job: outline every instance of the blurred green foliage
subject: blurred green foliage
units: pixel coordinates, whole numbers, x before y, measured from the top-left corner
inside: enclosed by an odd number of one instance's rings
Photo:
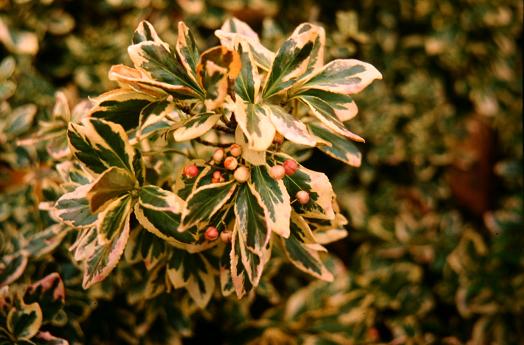
[[[522,1],[503,0],[345,1],[195,0],[70,0],[0,0],[0,281],[14,290],[57,270],[66,286],[65,322],[42,328],[73,343],[182,343],[194,344],[208,342],[267,344],[347,344],[378,343],[405,344],[519,344],[524,338],[524,278],[522,110]],[[214,300],[205,312],[189,308],[186,295],[175,293],[151,293],[149,302],[136,300],[125,288],[141,283],[141,274],[122,268],[116,277],[85,292],[80,288],[80,270],[70,262],[68,248],[73,236],[65,231],[55,244],[46,237],[59,232],[45,210],[46,201],[55,201],[60,179],[45,148],[19,145],[16,141],[28,137],[41,121],[51,119],[55,91],[63,89],[72,105],[111,88],[106,74],[112,64],[128,63],[126,51],[134,28],[143,18],[151,21],[165,41],[173,43],[179,18],[198,30],[196,39],[202,48],[216,43],[213,33],[228,15],[235,15],[260,31],[265,44],[272,49],[301,21],[321,22],[327,29],[327,59],[354,57],[373,64],[382,72],[384,79],[356,98],[361,112],[350,124],[352,130],[365,136],[367,143],[358,146],[363,152],[363,167],[354,170],[315,154],[306,165],[329,167],[342,211],[350,218],[350,237],[328,248],[339,257],[330,261],[337,274],[336,283],[311,282],[284,264],[276,265],[261,284],[256,298],[242,302],[231,299]],[[8,276],[22,261],[24,269],[12,280]]]

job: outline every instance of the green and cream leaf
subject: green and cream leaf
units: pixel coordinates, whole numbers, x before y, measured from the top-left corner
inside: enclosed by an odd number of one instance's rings
[[[95,224],[97,220],[97,214],[92,214],[87,196],[87,192],[91,189],[91,184],[83,185],[78,187],[72,192],[62,195],[56,202],[52,213],[65,224],[75,228],[80,228],[89,227]]]
[[[89,118],[84,120],[81,125],[70,123],[68,131],[68,137],[70,146],[73,154],[90,169],[96,173],[101,173],[107,169],[113,167],[118,167],[127,170],[134,175],[133,160],[135,153],[133,148],[129,143],[128,137],[122,126],[111,122],[100,119]]]
[[[125,227],[129,227],[129,219],[132,209],[134,201],[130,195],[124,195],[120,197],[112,200],[103,211],[99,214],[97,230],[98,236],[98,244],[104,245],[112,241]]]
[[[92,184],[86,195],[92,213],[96,213],[104,210],[105,207],[115,199],[131,192],[134,188],[138,187],[135,177],[126,170],[116,167],[111,167],[99,176]]]
[[[214,214],[229,200],[236,188],[236,184],[231,181],[229,182],[210,184],[199,187],[190,194],[188,198],[184,209],[182,212],[182,222],[179,231],[184,231],[193,226],[205,225]]]
[[[235,118],[239,126],[242,130],[247,139],[249,148],[255,151],[265,151],[271,144],[275,135],[275,129],[264,107],[259,104],[245,103],[240,98],[235,103]]]
[[[213,112],[204,112],[206,113],[195,114],[185,121],[181,123],[179,127],[173,133],[175,141],[185,141],[197,138],[205,134],[215,126],[215,125],[220,119],[221,115]]]
[[[276,105],[268,105],[270,104],[264,106],[269,117],[276,130],[284,136],[285,138],[294,143],[309,146],[314,146],[318,143],[314,136],[310,134],[305,124],[291,115],[281,107]]]
[[[199,253],[191,254],[182,250],[173,251],[167,267],[167,276],[175,288],[180,288],[185,287],[191,297],[200,308],[205,308],[212,296],[215,286],[214,270],[204,255]]]
[[[285,238],[289,237],[289,226],[291,210],[290,197],[282,180],[276,180],[271,177],[266,166],[253,166],[251,169],[251,181],[249,185],[252,192],[264,209],[269,224],[269,228],[276,233]]]
[[[230,49],[234,49],[234,46],[239,43],[247,44],[257,66],[267,71],[271,68],[272,62],[276,54],[262,45],[258,36],[246,23],[241,21],[236,18],[229,18],[223,25],[220,30],[215,30],[215,35],[220,39],[221,45],[228,47]]]
[[[361,161],[362,155],[356,146],[345,138],[337,135],[319,125],[310,124],[309,127],[314,134],[332,145],[331,146],[325,145],[319,145],[318,148],[326,154],[351,166],[358,167],[361,165]]]
[[[307,80],[302,88],[312,88],[319,89],[335,93],[346,94],[355,94],[361,91],[376,79],[383,79],[381,74],[373,65],[354,59],[337,59],[327,64],[317,73]]]
[[[325,266],[317,252],[326,250],[321,245],[317,243],[312,232],[304,218],[294,214],[291,219],[291,232],[288,239],[282,239],[283,246],[287,257],[297,268],[319,279],[327,281],[333,281],[333,275]]]
[[[315,45],[323,30],[319,27],[308,23],[304,23],[297,27],[291,36],[282,45],[276,54],[272,64],[271,69],[266,80],[263,92],[263,97],[267,99],[292,87],[294,84],[305,76],[307,72],[311,72],[314,67],[321,60],[319,56],[319,49],[314,50]]]
[[[95,118],[100,118],[119,124],[126,130],[134,129],[139,123],[139,116],[143,108],[152,102],[157,98],[148,94],[125,88],[120,88],[105,93],[93,99],[95,105],[90,111],[88,116]]]
[[[96,246],[84,263],[84,273],[82,285],[85,290],[94,284],[99,282],[106,278],[118,263],[124,251],[129,235],[129,219],[130,213],[128,213],[127,218],[120,222],[123,227],[116,232],[114,237],[111,240],[104,244],[97,244]]]
[[[235,204],[236,228],[238,235],[242,237],[242,243],[245,244],[246,248],[258,255],[262,254],[269,241],[271,233],[271,230],[269,222],[269,217],[266,217],[266,212],[257,199],[252,193],[248,185],[244,184],[238,187]]]

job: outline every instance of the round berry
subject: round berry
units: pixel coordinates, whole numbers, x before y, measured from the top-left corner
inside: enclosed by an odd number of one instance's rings
[[[269,173],[272,178],[276,180],[278,180],[282,179],[285,175],[286,172],[284,167],[281,165],[276,165],[271,167]]]
[[[241,155],[242,151],[242,149],[240,145],[236,144],[232,144],[229,149],[232,156],[237,157]]]
[[[250,177],[250,172],[248,168],[244,166],[241,166],[237,168],[234,173],[234,177],[238,183],[245,183]]]
[[[298,164],[295,160],[289,159],[288,159],[284,161],[283,166],[285,170],[285,174],[289,176],[293,175],[298,169]]]
[[[237,168],[238,164],[238,162],[236,158],[234,157],[227,157],[224,161],[224,167],[229,170],[234,170]]]
[[[220,163],[223,159],[225,155],[224,150],[220,148],[213,153],[213,154],[212,158],[215,163]]]
[[[193,178],[197,176],[199,172],[199,168],[194,164],[190,164],[190,165],[185,166],[183,170],[183,174],[188,178]]]
[[[216,227],[210,226],[206,229],[206,230],[204,234],[205,239],[209,241],[213,241],[217,239],[219,235],[218,229]]]
[[[229,243],[231,241],[232,237],[232,233],[229,231],[225,231],[227,230],[220,232],[220,237],[221,241],[225,243]]]
[[[212,177],[212,183],[217,183],[225,181],[222,175],[221,171],[217,170],[213,172]]]
[[[299,202],[299,203],[303,205],[307,204],[310,200],[310,195],[308,192],[304,191],[301,190],[296,193],[296,198]]]

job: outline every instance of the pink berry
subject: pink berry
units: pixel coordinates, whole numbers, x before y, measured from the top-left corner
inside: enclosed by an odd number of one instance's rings
[[[199,169],[195,164],[191,164],[184,167],[183,172],[184,175],[188,178],[193,178],[197,176],[199,172]]]
[[[248,168],[244,166],[241,166],[237,168],[234,173],[234,177],[236,180],[236,181],[240,183],[244,183],[249,180],[250,176],[250,172]]]
[[[281,165],[276,165],[271,167],[269,173],[272,178],[276,180],[280,180],[281,179],[285,176],[286,172],[284,167]]]
[[[231,241],[232,237],[232,233],[229,231],[222,231],[220,234],[220,238],[222,242],[227,243],[229,243]]]
[[[238,164],[238,162],[236,158],[234,157],[227,157],[224,161],[224,167],[229,170],[234,170],[237,168]]]
[[[296,193],[296,198],[299,202],[299,203],[303,205],[307,204],[310,200],[310,195],[308,192],[304,191],[301,190]]]
[[[288,159],[284,161],[283,166],[285,170],[285,174],[289,176],[293,175],[298,169],[298,163],[294,160]]]
[[[216,227],[210,226],[206,229],[206,230],[204,234],[205,239],[209,241],[213,241],[217,239],[219,235],[218,229]]]
[[[212,182],[215,183],[223,182],[224,180],[223,176],[222,175],[221,171],[217,170],[213,172],[212,177]]]
[[[215,163],[220,163],[223,159],[225,155],[224,150],[220,148],[214,152],[212,157]]]
[[[229,149],[232,156],[237,157],[241,155],[242,151],[242,149],[240,145],[236,144],[232,144]]]

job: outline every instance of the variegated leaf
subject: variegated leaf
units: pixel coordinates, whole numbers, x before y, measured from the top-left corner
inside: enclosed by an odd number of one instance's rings
[[[84,267],[84,275],[82,285],[85,290],[94,284],[99,282],[106,278],[112,270],[116,267],[125,248],[129,235],[129,218],[130,214],[129,212],[126,219],[120,223],[123,227],[117,231],[114,237],[108,242],[104,244],[97,244],[89,257],[85,260]]]
[[[134,90],[138,92],[149,94],[158,98],[166,97],[169,94],[161,87],[162,85],[148,77],[146,73],[140,70],[120,64],[111,66],[108,76],[109,80],[117,82],[120,87]]]
[[[93,99],[95,105],[89,113],[89,116],[96,118],[101,118],[121,125],[126,131],[134,128],[139,124],[139,116],[143,108],[155,100],[155,97],[148,94],[135,91],[135,90],[123,88],[119,88],[105,93]]]
[[[139,200],[135,207],[135,215],[142,226],[149,232],[175,246],[191,252],[196,252],[204,250],[214,245],[203,238],[198,238],[195,227],[183,232],[178,231],[180,224],[180,215],[181,211],[184,206],[184,201],[174,193],[162,189],[159,187],[150,185],[142,188],[139,194]]]
[[[168,48],[167,44],[161,40],[157,33],[152,24],[147,21],[141,21],[137,27],[133,35],[132,40],[133,44],[137,44],[142,42],[151,41],[161,44],[163,44]]]
[[[129,227],[129,219],[133,205],[133,198],[129,195],[124,195],[116,199],[113,199],[99,215],[99,222],[97,227],[98,235],[98,243],[103,245],[113,240],[121,232],[124,227]]]
[[[337,59],[327,64],[317,73],[310,78],[303,86],[305,88],[314,88],[336,93],[347,94],[354,94],[359,92],[369,85],[374,79],[382,79],[382,75],[375,67],[368,63],[353,59]]]
[[[236,184],[230,181],[229,182],[210,184],[199,187],[190,194],[187,200],[186,205],[182,213],[182,222],[179,231],[184,231],[195,225],[199,225],[208,221],[213,214],[217,212],[229,199],[235,190]]]
[[[180,214],[184,206],[185,202],[178,196],[172,192],[153,185],[148,185],[141,188],[139,195],[139,203],[144,207],[159,210],[168,210],[176,214]]]
[[[97,246],[97,230],[95,226],[94,226],[80,230],[74,243],[69,249],[70,251],[74,251],[73,258],[77,261],[82,261],[90,257],[94,252]]]
[[[235,286],[234,288],[231,272],[231,263],[230,254],[232,250],[231,244],[229,243],[225,246],[219,261],[220,273],[220,279],[221,291],[224,296],[228,296],[235,292]]]
[[[267,72],[270,68],[273,60],[275,56],[275,54],[262,45],[257,34],[245,23],[235,18],[231,18],[226,20],[221,29],[215,31],[215,35],[219,38],[222,45],[234,50],[234,46],[239,42],[246,43],[250,50],[256,64]]]
[[[11,255],[3,255],[0,259],[0,288],[10,284],[18,279],[24,272],[27,266],[28,262],[28,257],[29,253],[23,251],[19,251]]]
[[[269,221],[269,217],[266,217],[266,212],[257,199],[252,193],[248,185],[244,184],[238,187],[238,190],[235,203],[236,229],[238,232],[238,236],[242,237],[242,243],[245,244],[246,248],[256,254],[261,255],[269,241],[271,233]]]
[[[319,27],[308,23],[305,23],[296,28],[291,37],[286,40],[278,51],[274,59],[263,90],[263,97],[267,99],[290,88],[308,72],[310,72],[313,68],[320,61],[318,56],[319,50],[314,51],[315,46],[320,34],[324,30]]]
[[[23,301],[19,301],[16,307],[12,308],[7,315],[6,322],[7,329],[17,341],[13,343],[21,342],[24,340],[28,340],[37,334],[42,324],[43,320],[42,311],[38,303],[25,304]]]
[[[262,257],[247,249],[245,242],[245,234],[240,233],[237,227],[237,223],[235,223],[235,227],[233,231],[232,238],[230,256],[230,272],[233,285],[238,298],[240,299],[245,295],[250,293],[256,286],[262,274],[264,263]]]
[[[118,167],[127,170],[134,175],[133,160],[135,153],[124,130],[120,125],[103,120],[90,118],[83,121],[81,126],[70,122],[68,133],[68,137],[71,149],[74,155],[91,170],[97,173],[101,173],[111,167]]]
[[[268,220],[270,229],[286,239],[289,235],[289,226],[291,210],[290,199],[289,195],[282,180],[276,180],[271,177],[266,166],[253,166],[251,169],[251,181],[249,185],[253,193],[259,202],[263,207]]]
[[[167,276],[175,288],[180,288],[185,287],[191,297],[200,308],[205,308],[211,298],[215,288],[215,281],[213,269],[205,256],[199,253],[191,254],[182,250],[173,251],[167,267]]]
[[[171,129],[180,118],[179,114],[180,110],[176,108],[174,103],[164,99],[159,101],[153,102],[143,108],[140,114],[139,125],[139,130],[136,137],[143,139],[160,132],[161,133],[165,132]]]
[[[244,103],[239,97],[235,103],[235,119],[242,130],[248,141],[248,147],[255,151],[265,151],[271,144],[275,135],[275,128],[269,118],[265,108],[262,105],[249,103]]]
[[[249,45],[245,42],[239,42],[235,47],[240,57],[241,65],[241,69],[239,74],[235,81],[235,93],[247,102],[254,103],[258,103],[258,96],[261,83],[261,78],[254,60],[250,51],[247,47]]]
[[[165,257],[167,245],[166,241],[154,235],[140,226],[132,230],[125,250],[125,257],[126,261],[133,264],[142,261],[144,262],[146,269],[150,269]]]
[[[87,199],[87,193],[90,189],[92,185],[88,184],[89,185],[82,185],[78,187],[73,191],[65,194],[60,197],[55,204],[53,214],[64,223],[72,227],[79,228],[90,227],[97,221],[97,215],[91,212],[89,202]]]
[[[297,97],[303,96],[311,98],[315,97],[322,100],[330,106],[335,114],[337,119],[343,122],[350,120],[356,116],[358,112],[358,108],[356,104],[351,96],[345,94],[335,93],[323,90],[317,89],[303,89],[298,91],[295,95]]]
[[[155,38],[152,40],[143,40],[128,47],[128,53],[135,67],[146,75],[150,79],[147,83],[165,90],[169,92],[180,92],[184,94],[192,94],[196,96],[203,96],[202,89],[198,84],[187,72],[183,65],[179,63],[171,52],[168,45],[159,38],[151,24],[147,25],[150,34],[150,38]]]
[[[334,132],[356,141],[359,142],[364,142],[364,139],[347,129],[344,124],[340,121],[338,116],[337,111],[344,113],[345,109],[338,109],[335,107],[343,107],[344,103],[336,102],[331,103],[330,98],[326,96],[326,92],[319,90],[307,90],[302,92],[296,97],[310,107],[311,110],[314,116],[320,120],[325,126]],[[337,97],[339,99],[343,96],[339,95]],[[327,96],[332,96],[335,94],[331,94]],[[343,113],[340,117],[344,117]]]
[[[208,132],[219,120],[221,115],[213,112],[207,112],[193,115],[187,120],[182,123],[181,126],[176,129],[173,134],[176,141],[185,141],[200,137]]]
[[[127,194],[134,188],[138,187],[136,179],[126,170],[116,167],[111,167],[98,177],[91,186],[86,195],[92,213],[96,213],[104,210],[105,207],[115,199],[120,197],[125,194]]]
[[[303,205],[297,202],[292,203],[294,210],[302,216],[310,218],[333,219],[335,215],[333,208],[333,202],[335,195],[328,177],[324,174],[311,170],[299,165],[299,169],[291,176],[285,176],[284,183],[290,196],[295,196],[298,191],[304,191],[309,192],[310,200],[307,204]],[[282,163],[285,160],[286,156],[282,155],[277,157]]]
[[[43,230],[35,233],[31,235],[27,238],[28,240],[26,247],[25,247],[32,257],[37,259],[54,251],[60,244],[66,235],[70,232],[71,228],[62,224],[58,223],[54,224]]]
[[[309,127],[314,134],[327,142],[331,143],[331,146],[325,145],[319,145],[318,148],[322,151],[330,156],[343,162],[351,166],[360,167],[362,155],[356,146],[345,138],[337,135],[319,125],[310,124]]]
[[[282,134],[285,138],[294,143],[309,146],[314,146],[318,143],[314,136],[311,135],[303,122],[295,118],[281,107],[276,105],[265,105],[266,112],[269,116],[269,118],[277,131]]]
[[[204,87],[206,95],[204,102],[207,109],[211,111],[221,106],[225,100],[228,90],[229,79],[234,80],[240,72],[240,58],[237,52],[233,50],[229,50],[223,46],[219,46],[209,49],[202,53],[197,68],[197,74],[200,84]]]
[[[299,269],[317,278],[328,281],[333,281],[333,274],[326,268],[317,251],[325,251],[322,246],[317,243],[312,232],[307,223],[303,218],[295,214],[291,217],[291,231],[288,239],[282,239],[284,249],[289,260]]]
[[[246,136],[245,136],[241,127],[237,126],[235,130],[235,143],[241,146],[242,150],[242,157],[244,160],[252,165],[258,166],[259,165],[266,165],[266,151],[256,151],[250,148],[250,145],[248,144]]]
[[[180,21],[178,24],[178,35],[176,45],[176,50],[177,56],[180,61],[185,68],[188,74],[197,82],[196,71],[199,60],[200,54],[194,38],[191,32],[184,22]]]
[[[65,299],[65,288],[62,280],[59,274],[55,272],[48,275],[36,282],[26,288],[24,294],[23,299],[25,303],[38,303],[42,310],[43,320],[47,322],[52,321],[56,314],[61,310],[64,305]]]

